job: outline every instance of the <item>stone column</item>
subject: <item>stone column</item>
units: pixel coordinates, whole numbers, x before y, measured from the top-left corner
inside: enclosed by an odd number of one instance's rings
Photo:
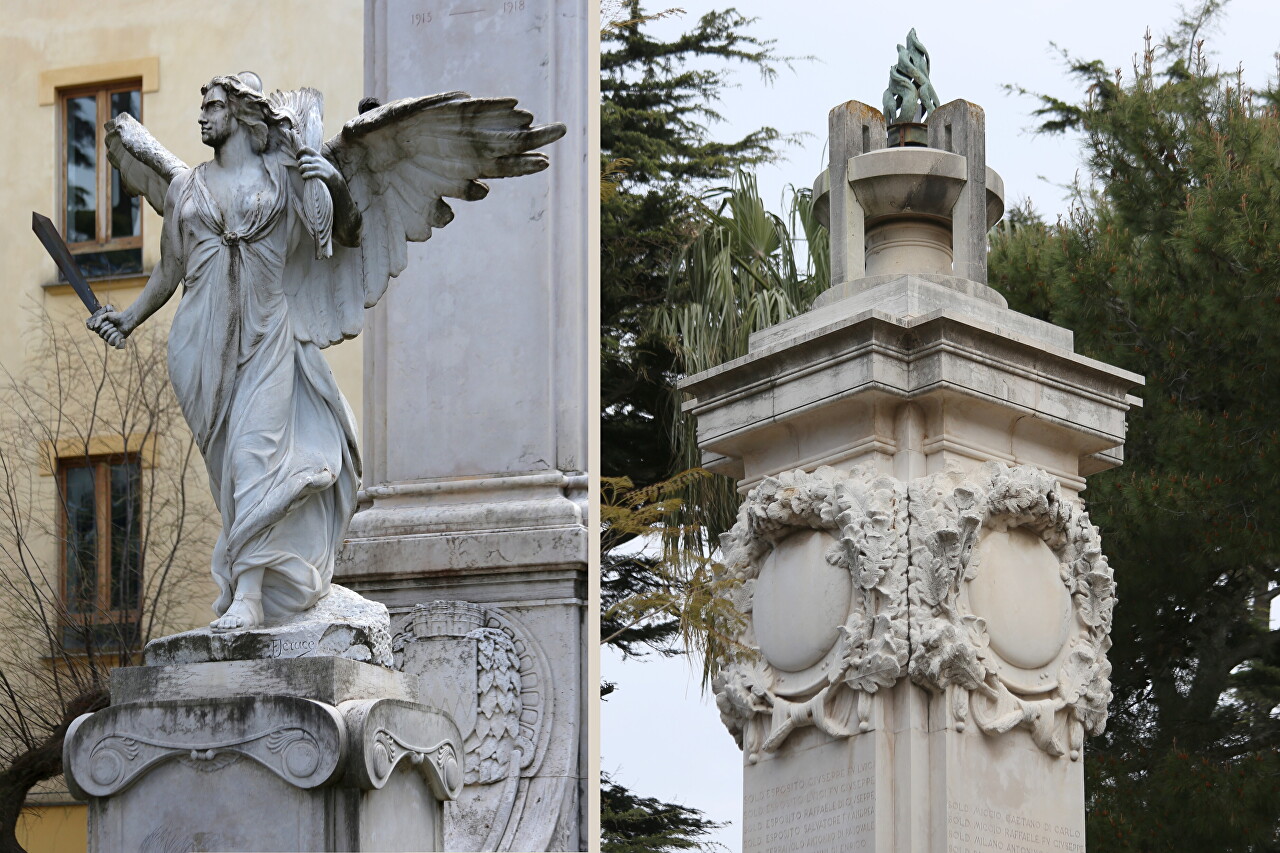
[[[823,200],[818,215],[826,222],[830,235],[831,257],[831,281],[835,283],[862,279],[865,274],[865,224],[863,212],[847,179],[848,162],[852,157],[885,147],[885,119],[878,110],[856,101],[851,101],[833,108],[829,115],[829,168],[820,175],[814,187],[814,198]],[[830,194],[832,184],[837,190]]]
[[[935,112],[929,138],[946,146],[884,149],[865,144],[840,169],[833,138],[833,166],[817,184],[833,226],[862,220],[864,249],[887,274],[837,277],[808,313],[753,335],[748,356],[686,380],[704,457],[738,479],[746,497],[736,525],[724,539],[725,579],[744,626],[714,685],[721,714],[744,753],[744,851],[822,850],[935,853],[1084,851],[1083,739],[1106,721],[1113,577],[1080,497],[1086,475],[1120,464],[1130,390],[1142,378],[1073,352],[1071,332],[1017,313],[985,281],[986,231],[1003,213],[1002,182],[985,164],[981,109],[958,101]],[[843,115],[870,115],[872,107],[843,105]]]
[[[582,828],[587,780],[583,720],[585,693],[587,335],[588,267],[596,245],[588,214],[597,195],[595,21],[587,0],[504,0],[467,6],[441,0],[366,0],[366,94],[385,100],[458,89],[477,97],[512,97],[539,120],[564,122],[569,134],[545,150],[552,166],[540,175],[491,182],[487,199],[453,205],[457,218],[425,243],[409,245],[409,264],[367,319],[365,337],[364,498],[336,573],[341,582],[390,607],[400,663],[413,675],[423,675],[413,643],[429,641],[440,620],[423,616],[434,601],[456,602],[476,618],[472,645],[496,642],[494,630],[520,651],[513,665],[522,678],[514,701],[527,712],[516,738],[541,746],[487,755],[484,732],[465,731],[469,784],[446,821],[445,843],[452,850],[578,850],[586,843]],[[455,680],[473,686],[468,701],[477,701],[475,667]],[[474,708],[458,709],[461,720],[487,719]],[[473,652],[468,658],[477,667],[490,660]]]

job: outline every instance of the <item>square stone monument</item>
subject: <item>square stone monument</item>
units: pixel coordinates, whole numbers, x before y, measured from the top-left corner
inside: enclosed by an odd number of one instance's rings
[[[1087,475],[1120,464],[1130,390],[1142,378],[1073,352],[1071,331],[1010,311],[1004,298],[986,285],[986,232],[1003,214],[1003,182],[986,164],[984,111],[965,100],[938,105],[928,78],[928,58],[912,30],[882,111],[853,101],[830,113],[830,165],[815,184],[814,199],[831,232],[832,285],[805,314],[753,335],[748,355],[685,381],[707,466],[738,479],[746,500],[723,544],[725,567],[744,626],[714,685],[720,714],[744,752],[744,851],[875,851],[879,853],[1053,853],[1084,850],[1083,740],[1106,723],[1113,577],[1080,497]]]

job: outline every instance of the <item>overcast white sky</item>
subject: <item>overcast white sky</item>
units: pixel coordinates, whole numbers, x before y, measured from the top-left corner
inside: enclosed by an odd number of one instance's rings
[[[1008,205],[1028,197],[1049,220],[1068,209],[1065,189],[1078,168],[1077,140],[1031,135],[1033,100],[1005,94],[1001,87],[1008,83],[1072,100],[1078,94],[1051,42],[1084,59],[1102,58],[1111,67],[1130,68],[1148,26],[1157,37],[1169,29],[1180,11],[1176,3],[1145,0],[1021,0],[891,2],[887,0],[742,0],[712,4],[704,0],[648,0],[648,12],[679,5],[687,14],[653,26],[660,34],[675,34],[707,11],[732,6],[758,20],[752,32],[776,40],[778,53],[817,57],[781,71],[773,86],[765,87],[755,73],[743,69],[720,109],[728,121],[714,131],[718,139],[736,138],[764,124],[785,132],[811,134],[782,163],[762,169],[758,175],[765,203],[778,212],[786,185],[809,186],[825,165],[827,113],[835,105],[853,99],[878,106],[896,55],[895,46],[912,26],[931,54],[931,78],[943,104],[959,97],[980,104],[986,110],[988,164],[1003,176]],[[606,651],[602,661],[603,676],[619,686],[602,710],[602,767],[637,793],[700,808],[714,819],[733,822],[716,838],[734,852],[740,849],[741,757],[709,698],[700,696],[696,675],[682,659],[625,662]],[[1280,5],[1274,0],[1232,0],[1207,40],[1217,63],[1228,69],[1243,63],[1246,81],[1258,85],[1274,74],[1280,41]]]

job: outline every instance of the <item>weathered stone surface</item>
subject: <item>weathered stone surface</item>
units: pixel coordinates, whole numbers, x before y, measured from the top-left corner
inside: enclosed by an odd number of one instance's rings
[[[883,692],[868,731],[837,740],[812,727],[794,735],[783,748],[744,765],[743,853],[771,853],[778,850],[883,853],[985,853],[1004,850],[1025,853],[1084,852],[1084,792],[1082,763],[1052,757],[1034,745],[1028,732],[1016,729],[996,739],[975,729],[933,728],[929,722],[946,706],[946,695],[931,696],[905,680]]]
[[[1105,726],[1110,693],[1109,635],[1116,598],[1114,576],[1101,549],[1099,533],[1082,508],[1064,494],[1055,478],[1038,469],[988,462],[967,478],[953,471],[916,480],[910,486],[912,678],[934,692],[955,686],[948,721],[963,728],[969,719],[986,734],[1001,734],[1019,726],[1030,732],[1034,743],[1050,755],[1080,758],[1085,733],[1100,734]],[[1033,561],[1006,562],[1010,533],[1036,549]],[[1012,594],[1029,583],[1038,588],[1048,581],[1039,601],[1025,604]],[[1045,622],[1029,623],[1022,617],[1039,609],[1046,614]],[[991,586],[1011,573],[1019,574],[1018,585]]]
[[[865,216],[847,179],[848,164],[855,156],[886,147],[885,118],[877,109],[856,101],[849,101],[832,109],[829,114],[829,167],[820,174],[814,183],[812,196],[814,215],[829,229],[831,258],[830,276],[833,284],[860,279],[865,275]]]
[[[377,698],[379,689],[403,690],[403,677],[372,665],[331,658],[210,663],[142,669],[147,677],[126,679],[109,709],[74,720],[64,742],[64,765],[70,791],[90,804],[90,834],[96,850],[216,849],[221,850],[409,851],[443,849],[443,803],[457,797],[463,784],[462,736],[446,713],[403,698]],[[290,689],[303,695],[240,695],[274,688]],[[185,695],[178,699],[142,695],[147,684],[156,687],[156,696]],[[315,686],[326,702],[305,694],[307,685]]]
[[[501,608],[483,606],[464,601],[442,600],[415,607],[406,617],[393,642],[398,666],[417,678],[424,696],[447,697],[444,709],[455,719],[464,740],[465,789],[446,809],[445,848],[458,851],[515,849],[515,840],[532,828],[553,826],[565,819],[565,808],[573,804],[573,781],[553,771],[571,765],[576,742],[566,724],[578,719],[572,707],[564,709],[552,662],[526,621]]]
[[[870,312],[904,321],[930,316],[948,316],[1067,353],[1073,352],[1073,333],[1069,330],[1008,309],[1003,298],[993,289],[954,277],[912,273],[908,275],[869,276],[861,281],[831,288],[819,296],[810,310],[790,320],[752,334],[749,348],[753,353],[778,345],[789,339],[812,333],[837,324],[847,325],[851,318]]]
[[[783,746],[790,734],[811,725],[833,737],[848,736],[871,725],[871,697],[909,672],[919,685],[938,692],[954,686],[948,719],[963,729],[969,720],[989,735],[1025,727],[1036,745],[1051,755],[1079,758],[1085,732],[1101,733],[1110,696],[1107,650],[1115,593],[1111,570],[1101,552],[1098,531],[1051,475],[1031,467],[989,462],[968,478],[955,471],[904,482],[861,469],[797,471],[767,478],[748,495],[734,527],[722,540],[725,557],[720,576],[735,586],[733,603],[743,621],[734,648],[713,685],[723,718],[752,761]],[[1024,602],[1016,594],[1030,589],[1038,599]]]
[[[206,627],[153,640],[145,646],[144,659],[148,666],[273,658],[340,657],[389,667],[393,665],[390,646],[389,617],[385,605],[365,598],[335,583],[327,595],[311,608],[288,617],[274,625],[222,633]]]
[[[903,317],[845,300],[861,310],[848,315],[840,301],[823,307],[810,322],[802,315],[776,337],[767,329],[760,337],[770,342],[739,359],[689,378],[681,386],[694,396],[683,406],[697,416],[700,447],[723,458],[717,469],[742,479],[744,488],[794,467],[877,465],[892,469],[894,456],[902,451],[922,452],[929,471],[940,471],[948,465],[973,466],[987,459],[1044,467],[1078,490],[1084,484],[1079,475],[1119,464],[1127,410],[1137,401],[1126,393],[1142,378],[1046,342],[1033,319],[1023,317],[1026,327],[983,314],[994,307],[921,281],[884,285],[905,306],[929,307],[929,302],[954,297],[954,307],[937,307],[919,316]],[[925,423],[919,446],[911,446],[907,436],[896,434],[897,414],[907,402],[918,404]],[[779,429],[786,430],[788,446],[775,441]]]
[[[866,217],[868,230],[874,228],[876,221],[883,218],[922,215],[943,219],[948,218],[965,181],[965,158],[961,155],[930,148],[884,148],[857,156],[850,161],[847,178]]]
[[[954,100],[938,108],[930,118],[928,133],[930,146],[959,154],[965,158],[966,180],[964,188],[952,212],[953,224],[954,271],[957,276],[984,283],[987,279],[987,232],[1003,215],[1003,181],[986,163],[985,112],[976,104],[962,100]]]
[[[149,770],[168,760],[191,760],[200,771],[208,761],[210,769],[248,757],[286,783],[301,789],[317,788],[331,782],[341,770],[344,725],[340,713],[332,706],[294,697],[239,697],[192,702],[146,701],[117,705],[78,719],[68,733],[66,751],[72,793],[80,799],[110,797],[140,783]]]
[[[113,704],[147,700],[158,701],[211,699],[251,695],[273,695],[306,698],[335,705],[350,700],[385,698],[421,700],[442,708],[450,697],[420,697],[415,683],[403,673],[374,665],[337,657],[305,657],[127,667],[113,669],[111,673],[111,697]]]
[[[346,546],[339,556],[335,571],[348,584],[394,575],[437,575],[489,568],[496,564],[549,570],[586,561],[585,509],[571,496],[586,485],[586,477],[552,473],[464,479],[446,483],[401,483],[370,486],[363,492],[370,502],[354,517]]]
[[[143,194],[166,219],[166,234],[194,235],[192,240],[164,239],[159,263],[139,298],[120,312],[108,305],[89,317],[88,326],[117,348],[185,285],[170,331],[169,376],[205,463],[223,526],[211,560],[217,587],[215,631],[252,629],[311,608],[328,593],[336,558],[355,508],[362,469],[354,417],[321,356],[321,349],[361,334],[366,314],[406,266],[406,243],[425,241],[454,217],[443,197],[479,201],[489,190],[476,179],[530,175],[549,165],[539,148],[565,135],[564,124],[532,126],[532,115],[515,108],[515,99],[472,99],[462,92],[368,103],[326,144],[323,133],[323,96],[312,88],[268,94],[259,75],[245,71],[212,78],[202,89],[201,140],[214,149],[214,159],[190,169],[126,113],[106,124],[106,150],[127,193]],[[257,638],[240,636],[224,644],[202,643],[214,660],[253,654]],[[281,652],[306,648],[313,638],[281,636]],[[326,634],[313,639],[344,649],[360,645]]]
[[[1008,308],[1008,302],[1002,294],[987,285],[951,275],[941,275],[913,272],[908,274],[911,280],[940,285],[947,290],[987,302],[1000,308]],[[833,303],[860,296],[884,285],[901,281],[903,275],[885,275],[881,276],[869,276],[834,284],[818,296],[809,310],[799,317],[808,317],[816,309]],[[868,298],[865,305],[857,306],[853,303],[847,303],[854,313],[862,307],[883,307],[880,302],[887,293],[882,292]],[[762,345],[758,336],[786,326],[786,322],[753,334],[750,341],[750,350],[760,349]],[[1051,335],[1066,337],[1069,342],[1072,334],[1070,330],[1036,320],[1050,331]],[[913,316],[928,312],[914,309],[904,316]],[[953,300],[947,302],[933,307],[956,307]],[[961,300],[960,304],[964,304],[968,300]],[[897,313],[886,309],[886,313]]]
[[[927,128],[928,147],[884,145],[883,122],[868,105],[850,102],[831,111],[831,165],[814,181],[814,214],[831,232],[831,284],[842,287],[866,275],[901,273],[953,275],[986,285],[987,230],[1001,218],[1005,209],[1003,180],[985,161],[985,116],[979,106],[959,99],[937,109]]]
[[[894,850],[884,842],[892,839],[891,821],[877,820],[877,805],[882,812],[893,803],[883,762],[877,763],[874,736],[856,736],[848,740],[832,740],[815,731],[776,753],[761,756],[757,762],[744,768],[743,850],[752,852],[785,850],[808,851],[864,851]]]
[[[742,620],[733,649],[713,684],[722,718],[751,761],[778,750],[796,732],[812,725],[833,737],[845,737],[870,725],[871,696],[905,675],[908,661],[907,570],[907,497],[904,484],[862,469],[845,472],[823,467],[811,474],[798,470],[767,479],[749,494],[732,529],[723,538],[724,562],[719,576],[735,587],[733,603]],[[815,572],[814,563],[830,565]]]
[[[502,200],[471,219],[462,209],[449,230],[451,252],[431,243],[407,247],[409,264],[383,302],[368,312],[365,345],[364,492],[334,573],[339,581],[389,606],[403,670],[456,715],[466,738],[467,788],[447,813],[446,844],[453,850],[582,850],[592,842],[586,819],[587,791],[598,784],[589,768],[586,735],[588,636],[588,516],[589,330],[590,259],[598,248],[590,214],[599,183],[585,164],[593,162],[599,105],[589,95],[596,76],[589,47],[599,41],[598,20],[588,0],[519,4],[464,14],[382,0],[365,3],[366,86],[368,94],[388,99],[427,85],[511,94],[527,108],[571,127],[542,177],[494,185]],[[460,635],[421,623],[422,609],[442,600],[476,603],[484,617]],[[468,255],[487,259],[478,267],[463,260]]]

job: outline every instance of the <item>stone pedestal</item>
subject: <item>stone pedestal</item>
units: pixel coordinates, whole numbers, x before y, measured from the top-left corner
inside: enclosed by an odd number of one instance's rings
[[[64,742],[64,768],[72,795],[89,801],[91,850],[362,851],[443,850],[443,803],[456,797],[462,787],[462,738],[448,714],[419,703],[405,676],[380,667],[338,658],[238,661],[124,668],[113,671],[110,708],[75,720]]]
[[[906,682],[885,692],[884,705],[914,704],[915,724],[878,719],[866,733],[835,740],[814,728],[797,733],[787,747],[746,766],[744,780],[743,850],[860,851],[945,851],[949,853],[985,853],[989,851],[1084,851],[1084,790],[1080,763],[1057,760],[1037,748],[1025,732],[1015,730],[1000,738],[948,728],[928,730],[930,698]]]
[[[871,107],[853,102],[832,110],[831,164],[814,189],[831,229],[833,284],[807,313],[752,336],[749,355],[686,380],[706,465],[739,479],[746,497],[736,525],[723,539],[724,573],[744,626],[714,685],[721,715],[744,751],[744,852],[858,850],[899,853],[1084,850],[1083,741],[1106,725],[1113,577],[1079,495],[1089,474],[1120,464],[1130,389],[1143,379],[1073,352],[1071,332],[1009,310],[1003,297],[985,285],[986,231],[1002,211],[1000,178],[985,165],[982,111],[970,103],[954,101],[929,116],[930,148],[884,149],[883,120]]]
[[[456,601],[479,620],[453,639],[473,652],[450,662],[469,707],[454,707],[468,746],[465,764],[471,783],[450,809],[444,838],[449,850],[584,850],[587,771],[585,720],[586,684],[587,453],[588,273],[598,242],[588,214],[597,199],[597,23],[587,0],[527,0],[470,7],[434,0],[366,0],[366,93],[382,100],[459,89],[478,97],[511,97],[542,121],[563,122],[569,133],[545,150],[551,167],[535,176],[491,181],[487,199],[453,205],[457,218],[425,243],[409,245],[409,265],[367,317],[365,339],[364,492],[334,574],[342,583],[389,606],[398,659],[409,675],[436,680],[420,650],[436,642],[421,613],[435,601]],[[537,748],[487,753],[486,732],[469,727],[468,720],[485,721],[474,686],[484,662],[474,651],[485,637],[464,638],[471,630],[498,631],[519,649],[515,702],[525,717],[511,739],[524,738]]]

